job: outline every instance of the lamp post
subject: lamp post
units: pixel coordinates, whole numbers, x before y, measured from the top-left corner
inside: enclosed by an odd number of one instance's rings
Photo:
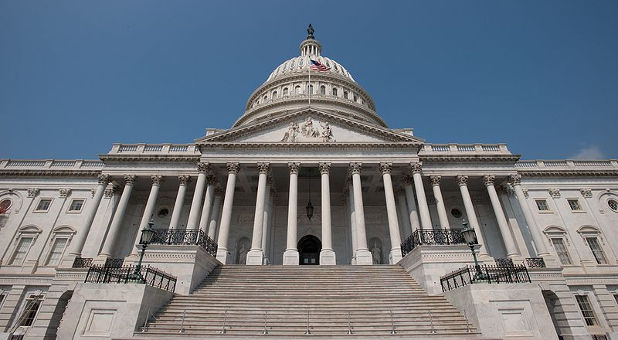
[[[140,257],[138,263],[135,268],[133,275],[133,279],[143,281],[143,276],[142,278],[141,271],[142,263],[145,251],[147,247],[151,242],[154,236],[155,232],[153,228],[154,223],[151,219],[146,227],[142,230],[139,243],[141,246],[141,250]]]
[[[472,253],[475,265],[475,270],[476,272],[474,276],[474,280],[485,280],[486,278],[485,274],[482,273],[481,268],[478,262],[475,250],[474,249],[475,245],[478,245],[476,234],[473,228],[469,227],[468,223],[464,220],[462,224],[464,227],[462,231],[462,234],[466,242],[470,248]]]

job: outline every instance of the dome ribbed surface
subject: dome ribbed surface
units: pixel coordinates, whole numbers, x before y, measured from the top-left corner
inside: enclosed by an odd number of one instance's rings
[[[284,62],[273,71],[268,78],[267,82],[277,77],[290,74],[308,72],[310,65],[310,56],[298,56]],[[313,59],[330,68],[330,70],[323,72],[314,72],[322,74],[326,73],[337,74],[347,78],[355,82],[351,74],[340,64],[329,58],[321,56],[311,56]]]

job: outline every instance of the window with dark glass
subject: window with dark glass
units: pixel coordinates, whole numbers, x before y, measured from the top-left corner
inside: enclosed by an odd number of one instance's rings
[[[593,310],[587,295],[576,295],[576,298],[578,305],[586,323],[586,325],[590,326],[594,326],[598,324]]]

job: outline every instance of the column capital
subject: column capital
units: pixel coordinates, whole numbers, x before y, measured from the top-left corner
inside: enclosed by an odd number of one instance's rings
[[[64,198],[68,197],[70,194],[72,190],[69,188],[63,188],[59,189],[59,197]]]
[[[392,163],[390,162],[382,162],[379,164],[379,168],[382,174],[390,174],[392,170]]]
[[[422,163],[418,162],[412,162],[414,163],[410,163],[411,171],[413,174],[420,173],[421,173],[422,169]]]
[[[413,178],[411,176],[407,175],[405,175],[402,180],[405,186],[406,185],[411,185],[413,182]]]
[[[270,163],[266,162],[259,162],[257,163],[258,173],[261,174],[267,174],[270,166]]]
[[[123,180],[124,178],[125,184],[126,185],[133,185],[136,179],[136,176],[134,175],[124,175]]]
[[[457,178],[457,182],[459,186],[467,186],[467,184],[469,177],[465,175],[458,175]]]
[[[211,167],[210,163],[206,162],[198,162],[197,165],[197,169],[199,173],[207,173],[211,171]]]
[[[483,176],[483,182],[485,186],[493,186],[495,181],[495,176],[493,175],[487,175]]]
[[[238,174],[240,167],[239,163],[235,162],[228,162],[226,165],[227,170],[229,174]]]
[[[216,176],[215,176],[211,174],[212,175],[207,175],[206,179],[207,183],[207,184],[212,185],[216,184],[217,183],[217,179]]]
[[[267,185],[272,186],[273,182],[272,172],[271,174],[270,172],[267,176],[266,182],[267,180]]]
[[[509,176],[509,181],[513,186],[520,185],[521,183],[521,178],[522,176],[518,174],[513,175]]]
[[[216,187],[214,192],[215,196],[223,196],[225,192],[224,191],[221,187]]]
[[[529,197],[529,193],[527,188],[522,188],[523,194],[524,192],[524,197],[527,198]]]
[[[323,174],[329,174],[330,166],[331,168],[331,163],[329,162],[320,162],[319,165],[320,173]]]
[[[300,168],[301,163],[299,162],[289,162],[288,165],[290,173],[291,174],[298,174],[298,172]]]
[[[559,198],[561,197],[560,193],[560,189],[556,188],[549,188],[548,191],[551,197],[554,198]]]
[[[98,183],[106,185],[110,180],[110,175],[106,174],[99,174],[98,177]]]
[[[441,177],[442,176],[436,175],[432,176],[430,176],[430,180],[432,185],[434,186],[438,186],[440,185]]]
[[[180,175],[179,177],[178,175],[179,184],[182,185],[186,185],[190,180],[190,176],[188,175]]]
[[[580,192],[584,198],[592,198],[592,192],[591,188],[582,188],[581,187]]]
[[[349,166],[349,167],[351,174],[359,174],[361,173],[362,163],[360,162],[351,162]]]
[[[40,190],[41,189],[35,188],[31,188],[27,189],[27,197],[31,197],[29,198],[35,197],[39,194]]]
[[[104,192],[104,197],[109,198],[110,198],[115,194],[119,193],[121,191],[119,186],[116,184],[112,184],[111,188],[107,188]]]
[[[163,180],[163,177],[159,175],[152,175],[151,178],[153,187],[154,186],[159,186]]]

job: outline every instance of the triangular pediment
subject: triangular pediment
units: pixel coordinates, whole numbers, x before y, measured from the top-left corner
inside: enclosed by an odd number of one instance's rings
[[[411,135],[392,131],[391,129],[380,127],[350,119],[331,113],[310,109],[306,109],[285,114],[269,120],[229,130],[213,135],[198,139],[196,143],[284,143],[343,143],[406,143],[421,144],[422,140]]]

